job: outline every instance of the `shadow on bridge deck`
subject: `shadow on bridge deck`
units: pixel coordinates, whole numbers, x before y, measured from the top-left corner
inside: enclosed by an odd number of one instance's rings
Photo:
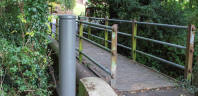
[[[117,62],[116,89],[120,91],[131,91],[129,92],[153,89],[160,88],[165,88],[174,87],[175,85],[175,84],[174,80],[167,77],[161,74],[143,66],[142,64],[139,64],[128,58],[124,56],[120,55],[118,55]],[[87,54],[87,55],[95,60],[99,63],[106,67],[106,68],[110,69],[111,63],[111,53],[108,52],[88,42],[83,40],[83,52]],[[89,67],[98,75],[103,78],[108,82],[110,82],[110,78],[109,77],[106,73],[96,66],[90,61],[84,57],[83,60],[84,63],[90,64],[90,66]],[[77,41],[76,45],[78,49],[78,40],[76,40]]]

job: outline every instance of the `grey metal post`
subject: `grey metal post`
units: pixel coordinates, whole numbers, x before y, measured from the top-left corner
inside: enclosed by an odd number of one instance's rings
[[[60,52],[59,57],[59,71],[60,89],[60,96],[76,96],[76,65],[75,50],[76,28],[75,16],[71,15],[60,15],[60,20],[59,27],[60,25],[59,32],[60,32],[59,37],[59,43],[60,47],[59,47]]]

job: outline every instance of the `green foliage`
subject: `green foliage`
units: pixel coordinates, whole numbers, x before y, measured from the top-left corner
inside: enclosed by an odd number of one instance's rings
[[[65,5],[66,10],[71,10],[75,7],[76,3],[76,0],[57,0],[61,2]]]
[[[89,8],[91,8],[91,11],[89,15],[91,16],[102,17],[102,18],[108,16],[109,14],[108,10],[109,6],[106,2],[105,0],[89,0],[88,3]]]
[[[35,95],[40,96],[49,96],[51,93],[48,89],[51,85],[48,84],[48,75],[49,75],[46,71],[47,66],[49,66],[47,62],[48,56],[47,58],[47,54],[44,54],[46,49],[37,50],[39,49],[34,50],[36,49],[33,50],[31,45],[29,45],[22,47],[16,47],[18,46],[12,44],[5,39],[1,39],[0,42],[1,46],[0,47],[1,59],[0,57],[1,64],[0,62],[1,72],[2,86],[1,90],[5,92],[4,95],[9,96],[14,96],[12,95],[19,96],[25,96],[23,95],[31,96]],[[44,52],[40,52],[43,51],[44,51]]]
[[[48,0],[6,0],[0,3],[0,30],[1,34],[0,35],[0,73],[0,84],[1,82],[0,91],[0,95],[3,96],[49,96],[51,93],[50,87],[52,87],[51,83],[49,82],[50,78],[47,69],[50,64],[51,60],[48,55],[47,45],[48,39],[49,30],[47,26],[48,20],[47,22],[48,14]]]

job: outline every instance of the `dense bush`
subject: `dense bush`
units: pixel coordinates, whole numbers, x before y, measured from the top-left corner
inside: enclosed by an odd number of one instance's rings
[[[47,27],[48,23],[47,19],[48,15],[48,0],[1,0],[0,5],[0,44],[0,84],[0,95],[3,96],[49,96],[51,93],[50,87],[52,87],[50,80],[50,76],[47,70],[51,63],[47,49],[48,35],[50,32]]]
[[[32,45],[27,45],[23,47],[17,46],[9,42],[5,39],[1,39],[0,42],[1,46],[0,47],[0,55],[1,53],[0,62],[1,62],[0,67],[0,73],[1,78],[0,80],[2,85],[1,86],[1,92],[0,92],[2,96],[14,96],[12,95],[19,96],[25,96],[23,95],[32,96],[34,95],[39,96],[49,96],[51,93],[49,89],[48,88],[52,86],[49,83],[48,77],[49,77],[46,69],[49,65],[47,60],[48,58],[43,49],[40,50],[32,48]]]

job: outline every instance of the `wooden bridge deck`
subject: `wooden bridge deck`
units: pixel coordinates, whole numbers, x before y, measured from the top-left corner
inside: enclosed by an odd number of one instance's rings
[[[175,86],[175,82],[171,79],[146,67],[145,67],[141,64],[139,64],[128,58],[119,54],[117,59],[117,70],[116,85],[116,89],[120,91],[129,91],[131,92],[136,91],[153,89],[160,88],[166,88]],[[99,63],[110,69],[111,63],[111,54],[108,52],[86,41],[83,41],[83,52],[87,54],[87,55],[95,60]],[[103,78],[108,82],[110,80],[108,75],[103,71],[95,65],[90,61],[84,57],[83,60],[84,63],[90,64],[90,68],[94,70],[95,70],[96,74],[97,74]],[[78,49],[78,44],[79,44],[78,40],[76,40],[76,46]]]

